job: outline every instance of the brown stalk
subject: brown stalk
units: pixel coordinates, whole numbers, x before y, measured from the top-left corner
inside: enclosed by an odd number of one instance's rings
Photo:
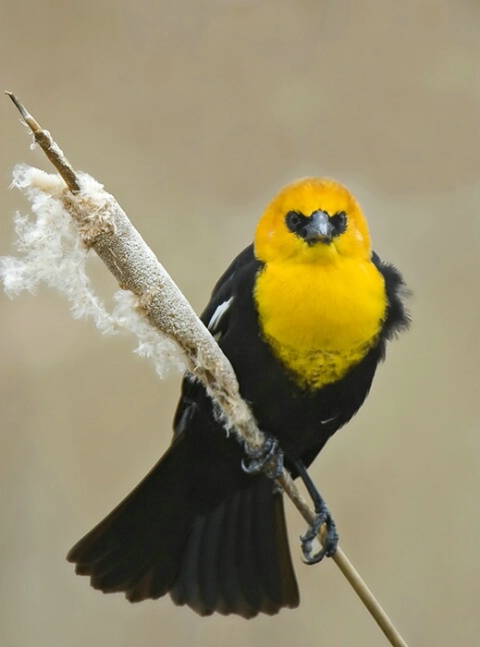
[[[265,437],[258,427],[247,405],[240,397],[237,380],[229,362],[177,287],[112,197],[113,211],[113,222],[108,227],[94,220],[88,209],[88,201],[81,205],[74,198],[81,190],[81,184],[76,173],[49,133],[42,128],[13,93],[6,92],[19,111],[24,121],[30,128],[36,141],[64,180],[70,192],[71,200],[66,195],[65,204],[77,222],[85,244],[94,248],[116,278],[123,289],[128,289],[138,296],[145,315],[153,326],[175,339],[184,350],[189,360],[191,370],[204,384],[223,410],[225,419],[235,432],[239,441],[248,444],[252,450],[262,447]],[[406,643],[343,551],[339,546],[332,558],[373,617],[393,647],[408,647]],[[289,473],[284,469],[282,475],[275,480],[310,526],[314,522],[315,515],[300,494]],[[187,325],[178,326],[179,317],[187,321]],[[318,535],[321,542],[324,527]]]

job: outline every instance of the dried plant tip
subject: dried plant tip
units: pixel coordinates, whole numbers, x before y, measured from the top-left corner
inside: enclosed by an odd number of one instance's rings
[[[43,129],[40,125],[28,111],[15,94],[6,90],[6,93],[10,98],[19,111],[24,121],[30,128],[36,141],[45,153],[50,161],[58,171],[72,193],[77,193],[80,189],[75,172],[63,152],[55,142],[48,131]]]

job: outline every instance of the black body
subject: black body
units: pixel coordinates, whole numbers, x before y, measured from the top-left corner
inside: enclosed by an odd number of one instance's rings
[[[174,438],[171,447],[138,487],[103,521],[72,548],[67,558],[77,564],[77,573],[91,575],[92,586],[106,592],[123,591],[131,601],[160,597],[169,591],[176,604],[187,604],[203,616],[215,611],[251,617],[259,612],[273,614],[283,607],[298,606],[299,596],[290,556],[284,518],[282,494],[274,492],[273,483],[264,475],[249,476],[241,470],[242,450],[233,437],[228,437],[213,414],[212,405],[202,385],[188,377],[183,382],[182,394],[174,421]],[[288,456],[309,465],[333,433],[347,422],[359,409],[368,393],[379,361],[383,359],[387,340],[408,323],[401,300],[402,278],[395,268],[385,264],[374,254],[372,260],[385,279],[388,303],[386,318],[378,342],[344,378],[315,392],[306,391],[299,387],[274,356],[261,334],[253,296],[255,277],[263,269],[249,245],[235,260],[217,283],[202,319],[207,326],[220,305],[233,297],[229,306],[210,328],[235,369],[243,398],[250,403],[260,429],[278,438],[286,457],[286,466],[297,476]]]

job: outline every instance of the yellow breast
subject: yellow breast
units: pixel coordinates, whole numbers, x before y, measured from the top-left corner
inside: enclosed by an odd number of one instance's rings
[[[257,278],[255,297],[263,335],[277,357],[289,370],[302,387],[314,390],[341,378],[364,357],[378,337],[387,306],[384,279],[372,262],[356,259],[338,258],[335,263],[308,264],[285,262],[268,263]]]

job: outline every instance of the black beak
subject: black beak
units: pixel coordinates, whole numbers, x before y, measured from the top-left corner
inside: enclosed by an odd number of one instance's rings
[[[304,228],[305,234],[303,237],[306,242],[311,245],[320,242],[328,244],[332,242],[333,236],[333,226],[330,221],[328,214],[323,211],[319,210],[312,214]]]

